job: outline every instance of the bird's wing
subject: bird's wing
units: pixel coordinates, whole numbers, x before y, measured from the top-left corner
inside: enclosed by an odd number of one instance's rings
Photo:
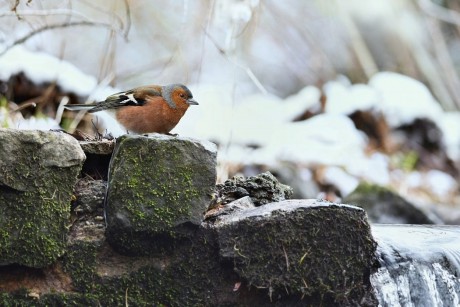
[[[93,108],[88,111],[91,113],[108,109],[116,108],[124,106],[141,106],[145,104],[147,98],[151,97],[160,96],[162,95],[161,91],[161,87],[157,86],[147,86],[143,87],[139,87],[134,89],[113,94],[105,99],[105,101],[98,102]]]

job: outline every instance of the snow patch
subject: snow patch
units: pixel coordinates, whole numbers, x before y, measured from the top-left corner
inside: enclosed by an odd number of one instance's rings
[[[368,84],[377,91],[380,99],[378,106],[385,115],[387,121],[391,127],[397,127],[402,125],[411,123],[418,118],[426,118],[437,122],[437,120],[443,112],[439,104],[434,98],[428,89],[423,83],[411,78],[400,74],[389,72],[382,72],[374,75],[370,80]]]
[[[74,65],[68,62],[59,59],[51,55],[37,51],[30,51],[19,45],[10,49],[0,59],[0,79],[7,80],[13,75],[23,72],[30,80],[37,84],[55,82],[65,91],[72,92],[80,96],[88,96],[97,84],[96,78],[87,75],[82,72]]]

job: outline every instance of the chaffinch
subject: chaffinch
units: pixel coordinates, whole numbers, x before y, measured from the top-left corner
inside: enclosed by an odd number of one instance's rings
[[[102,101],[91,104],[80,104],[66,105],[65,108],[72,110],[87,110],[91,113],[102,111],[107,111],[126,129],[131,132],[139,134],[143,134],[155,132],[164,134],[168,134],[177,124],[183,116],[190,105],[199,105],[193,98],[191,91],[185,86],[181,84],[171,84],[164,86],[152,85],[139,87],[126,91],[113,94]]]

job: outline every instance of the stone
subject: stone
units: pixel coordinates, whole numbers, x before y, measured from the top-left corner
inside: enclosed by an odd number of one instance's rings
[[[78,213],[92,213],[98,210],[103,208],[106,191],[107,182],[100,180],[95,180],[91,178],[87,177],[79,180],[75,186],[74,195],[76,199],[73,204],[74,206],[74,211]]]
[[[312,200],[287,200],[233,213],[223,218],[213,226],[217,232],[221,258],[234,266],[234,271],[251,286],[261,289],[267,289],[271,297],[281,297],[296,294],[309,296],[317,293],[332,294],[334,303],[340,305],[358,305],[359,300],[355,302],[347,301],[351,297],[364,297],[369,286],[370,267],[375,261],[375,246],[364,210],[357,207]]]
[[[365,220],[365,211],[355,207],[306,200],[302,201],[290,201],[237,211],[225,217],[225,221],[214,223],[203,222],[197,229],[190,229],[190,239],[182,241],[169,253],[139,256],[120,254],[107,244],[104,235],[81,225],[69,244],[67,253],[58,260],[54,268],[36,269],[12,267],[2,268],[0,276],[1,302],[7,306],[216,306],[377,306],[371,287],[367,289],[367,295],[361,292],[362,286],[368,284],[371,265],[362,273],[362,265],[372,249],[373,241],[367,235],[369,227]],[[292,277],[294,286],[298,284],[299,277],[304,288],[281,287],[279,279]],[[268,287],[258,288],[254,280],[259,271],[261,281],[269,277]],[[231,241],[225,243],[225,233],[229,233],[236,244],[231,247]],[[248,226],[244,222],[254,219],[254,227],[247,234]],[[234,238],[239,234],[237,226],[242,226],[246,237]],[[246,246],[251,240],[259,245],[252,247]],[[252,253],[258,247],[269,247]],[[290,279],[284,279],[283,283],[290,284]],[[223,246],[230,252],[222,253]],[[249,198],[238,200],[247,203]],[[332,287],[335,283],[340,286]]]
[[[111,155],[114,149],[115,145],[115,141],[111,140],[103,139],[104,140],[96,141],[80,141],[80,145],[86,154],[105,155]]]
[[[433,214],[426,212],[421,208],[418,208],[415,204],[410,202],[388,188],[368,183],[361,183],[353,192],[344,199],[344,203],[353,204],[364,209],[368,215],[369,221],[373,223],[394,224],[435,224],[441,222],[439,218]]]
[[[107,230],[107,238],[110,244],[118,251],[127,254],[147,254],[173,247],[171,242],[182,237],[181,228],[196,227],[201,224],[205,211],[209,204],[215,187],[216,177],[216,145],[206,141],[199,141],[186,138],[154,134],[150,136],[140,136],[126,135],[118,138],[109,169],[109,179],[106,206]]]
[[[217,184],[217,196],[215,202],[221,204],[226,204],[243,197],[250,196],[255,205],[258,206],[272,202],[280,201],[288,199],[292,196],[293,192],[292,188],[279,182],[269,171],[258,175],[249,177],[246,179],[240,175],[227,180],[222,184]]]
[[[222,218],[227,215],[235,213],[237,211],[245,210],[255,208],[254,204],[249,196],[244,196],[246,197],[241,198],[230,203],[225,205],[221,205],[207,211],[205,215],[205,219],[208,220],[213,220]]]
[[[43,267],[51,264],[65,252],[67,231],[66,227],[70,216],[70,203],[73,189],[85,159],[85,155],[77,141],[72,137],[64,133],[39,131],[4,129],[0,129],[0,265],[15,263],[32,267]]]

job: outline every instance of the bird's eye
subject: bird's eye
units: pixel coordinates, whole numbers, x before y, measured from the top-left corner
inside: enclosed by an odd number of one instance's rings
[[[185,94],[184,93],[180,93],[179,95],[181,98],[185,98]]]

